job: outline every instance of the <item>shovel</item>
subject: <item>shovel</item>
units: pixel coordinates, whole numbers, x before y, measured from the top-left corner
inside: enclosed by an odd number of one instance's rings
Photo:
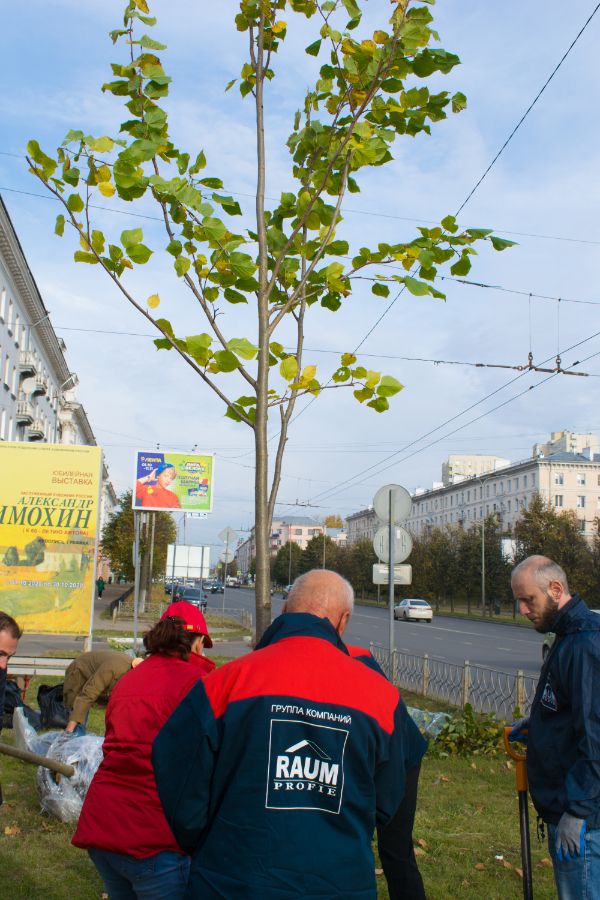
[[[55,779],[58,781],[60,774],[69,777],[75,774],[75,768],[68,764],[25,750],[21,750],[11,745],[0,743],[0,754],[7,755],[21,760],[37,766],[42,766],[49,769],[55,773]],[[2,790],[0,785],[0,806],[3,803]]]
[[[506,752],[511,759],[515,760],[516,766],[516,785],[519,803],[520,832],[521,844],[521,854],[523,870],[523,894],[524,900],[533,900],[533,892],[529,822],[528,799],[528,786],[526,764],[526,753],[519,752],[512,746],[508,736],[511,731],[511,726],[505,726],[503,735]]]

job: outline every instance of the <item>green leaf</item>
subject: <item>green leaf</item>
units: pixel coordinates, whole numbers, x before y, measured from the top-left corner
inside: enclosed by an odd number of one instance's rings
[[[130,259],[137,264],[145,264],[149,259],[153,252],[146,246],[140,243],[136,243],[127,248],[127,254]]]
[[[63,236],[64,232],[65,224],[65,217],[60,213],[56,218],[56,222],[54,231],[57,236]]]
[[[197,174],[201,170],[205,168],[206,164],[206,158],[203,150],[198,155],[194,164],[190,167],[189,172],[192,175]]]
[[[237,80],[238,79],[231,79],[233,80],[229,81],[225,88],[224,92],[228,92],[235,84]]]
[[[206,187],[210,188],[219,189],[223,188],[223,183],[221,179],[214,177],[208,177],[204,179],[201,179],[199,183]]]
[[[173,349],[172,344],[165,338],[158,338],[153,341],[157,349],[164,349],[169,350]]]
[[[34,162],[41,166],[45,178],[49,178],[53,174],[57,167],[56,162],[41,151],[38,141],[32,140],[27,143],[27,152]]]
[[[225,413],[225,417],[226,417],[236,422],[240,422],[243,421],[241,415],[236,412],[235,409],[230,406],[228,406]]]
[[[507,248],[515,245],[516,242],[501,238],[495,235],[491,235],[489,238],[495,250],[502,251]]]
[[[180,255],[182,250],[182,245],[180,241],[174,239],[170,241],[166,248],[167,252],[176,257]]]
[[[239,361],[235,355],[228,350],[223,350],[215,353],[213,359],[217,365],[220,372],[231,372],[239,368]]]
[[[451,215],[447,215],[444,219],[441,220],[441,225],[447,232],[454,233],[458,230],[455,217]]]
[[[83,211],[84,207],[84,203],[82,199],[79,194],[71,194],[67,200],[67,206],[70,211],[75,213]]]
[[[320,39],[314,42],[305,48],[305,52],[309,55],[314,57],[318,56],[321,46],[322,40]]]
[[[253,258],[247,254],[239,252],[234,252],[229,255],[228,261],[232,271],[236,276],[238,278],[248,278],[252,276],[256,270],[257,266]]]
[[[296,377],[298,370],[298,363],[296,358],[292,356],[289,356],[281,361],[279,369],[282,377],[287,381],[291,381]]]
[[[452,265],[450,270],[452,275],[458,276],[462,276],[466,275],[470,271],[471,265],[469,258],[467,255],[463,256]]]
[[[375,392],[381,397],[391,397],[398,393],[403,389],[403,385],[391,376],[383,375]]]
[[[167,49],[166,45],[162,44],[146,35],[143,35],[139,41],[139,45],[144,48],[154,50],[161,51]]]
[[[427,296],[430,292],[430,286],[410,276],[407,276],[402,279],[410,293],[416,296]]]
[[[228,349],[243,359],[248,360],[254,359],[258,353],[258,348],[245,338],[233,338],[227,342]]]
[[[211,239],[217,242],[222,241],[228,231],[221,220],[214,218],[207,218],[203,220],[202,225],[207,236]]]
[[[143,230],[140,228],[129,230],[124,230],[121,234],[121,242],[127,251],[132,246],[140,243],[143,239]]]
[[[356,362],[357,357],[351,353],[344,353],[341,357],[341,362],[344,367],[352,365]]]
[[[353,392],[354,397],[361,403],[373,397],[373,390],[369,388],[362,388],[354,391]]]
[[[183,256],[179,256],[175,261],[174,266],[176,272],[179,277],[181,277],[187,273],[191,266],[191,262],[189,258]]]
[[[467,98],[462,92],[458,92],[453,95],[452,100],[452,110],[454,113],[458,113],[467,107]]]
[[[390,289],[387,285],[379,283],[372,284],[371,290],[373,294],[379,296],[384,297],[388,297],[390,293]]]
[[[380,413],[387,411],[389,408],[389,404],[386,398],[381,396],[378,396],[367,403],[367,406],[374,409]]]
[[[108,152],[114,148],[114,140],[107,136],[104,136],[96,139],[88,135],[85,139],[86,144],[88,145],[89,149],[95,152],[103,153]]]
[[[226,300],[230,303],[234,304],[243,303],[247,303],[248,299],[245,295],[231,288],[226,288],[224,291],[224,296]]]
[[[74,254],[74,262],[80,262],[90,264],[97,264],[98,260],[94,254],[86,252],[80,251],[76,251]]]

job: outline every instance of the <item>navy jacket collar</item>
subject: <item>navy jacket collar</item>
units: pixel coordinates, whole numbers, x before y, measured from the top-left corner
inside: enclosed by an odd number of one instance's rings
[[[574,594],[569,601],[558,613],[552,627],[553,631],[560,635],[572,632],[600,630],[600,616],[589,612],[588,608],[582,599],[578,594]]]
[[[283,613],[276,618],[266,630],[255,648],[257,650],[286,638],[295,637],[306,637],[317,638],[327,640],[348,656],[348,652],[342,640],[329,620],[325,618],[321,618],[309,613]]]

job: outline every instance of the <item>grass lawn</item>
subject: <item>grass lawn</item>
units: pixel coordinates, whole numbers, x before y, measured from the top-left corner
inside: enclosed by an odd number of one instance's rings
[[[425,758],[421,773],[419,799],[414,836],[428,900],[518,900],[522,895],[522,882],[516,870],[521,866],[518,810],[514,768],[502,754],[494,758],[444,759]],[[0,808],[0,856],[2,875],[2,897],[12,900],[100,900],[102,888],[100,880],[86,853],[71,846],[70,839],[73,828],[41,814],[36,793],[34,767],[0,755],[0,775],[5,803]],[[535,813],[530,809],[535,900],[556,897],[546,846],[539,844],[535,835]],[[91,732],[102,733],[104,716],[103,708],[93,708],[89,724]],[[384,876],[378,876],[378,900],[388,900]],[[38,683],[33,680],[28,698],[32,706]],[[408,705],[417,705],[423,699],[404,694]],[[1,740],[12,743],[12,731],[3,731]],[[426,707],[440,709],[440,705],[429,702]]]

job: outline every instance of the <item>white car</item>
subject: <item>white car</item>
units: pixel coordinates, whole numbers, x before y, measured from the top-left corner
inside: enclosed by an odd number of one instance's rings
[[[406,621],[413,620],[417,621],[423,620],[431,623],[433,616],[433,611],[430,605],[426,600],[422,599],[407,598],[401,601],[394,609],[394,619],[402,619]]]

